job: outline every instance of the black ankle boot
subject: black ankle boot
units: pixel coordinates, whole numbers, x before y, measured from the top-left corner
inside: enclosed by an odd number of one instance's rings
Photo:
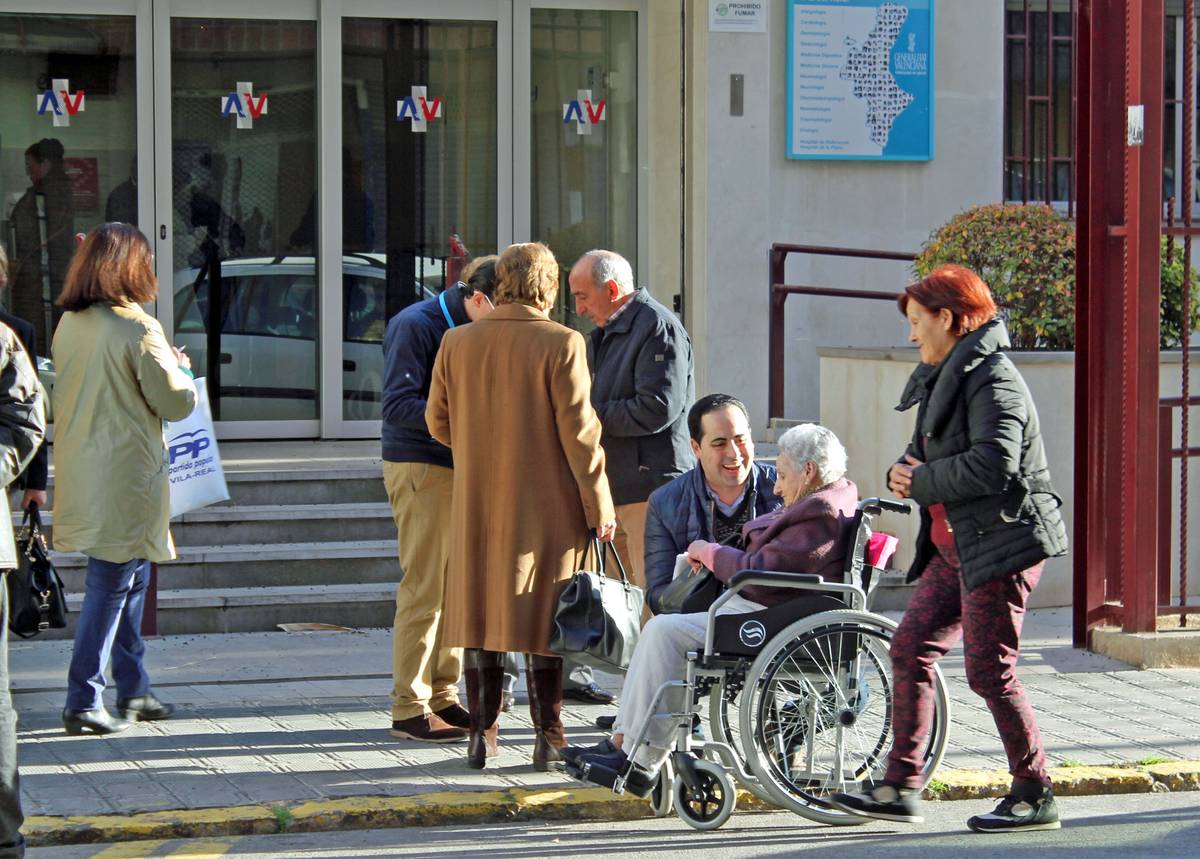
[[[96,709],[79,711],[67,709],[62,710],[62,718],[64,729],[68,735],[80,735],[86,732],[104,735],[118,733],[126,730],[131,727],[131,722],[113,716],[102,706]]]
[[[155,721],[168,719],[174,714],[175,706],[161,701],[152,693],[148,693],[142,696],[118,700],[118,710],[125,719],[131,722],[142,721]]]

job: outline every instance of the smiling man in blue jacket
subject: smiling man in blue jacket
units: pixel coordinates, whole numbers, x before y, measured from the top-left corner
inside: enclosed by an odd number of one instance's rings
[[[458,702],[457,687],[462,668],[462,650],[441,646],[440,622],[449,549],[452,484],[453,477],[451,451],[431,437],[424,419],[432,369],[443,336],[449,329],[481,319],[493,310],[492,297],[495,287],[495,256],[474,259],[463,271],[463,280],[434,298],[408,306],[389,321],[384,338],[385,369],[382,408],[382,453],[385,484],[397,528],[402,579],[397,592],[393,637],[392,736],[433,743],[460,742],[468,737],[469,713]]]
[[[782,499],[775,494],[776,467],[754,461],[754,449],[747,410],[741,401],[727,394],[710,394],[697,401],[688,412],[687,423],[693,452],[699,462],[696,467],[656,490],[650,497],[646,522],[645,545],[647,604],[656,615],[662,611],[658,600],[672,579],[677,555],[684,553],[695,539],[743,548],[742,528],[748,521],[782,506]]]

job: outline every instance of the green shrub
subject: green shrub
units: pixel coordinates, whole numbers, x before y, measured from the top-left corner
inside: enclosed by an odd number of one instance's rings
[[[912,266],[920,278],[941,264],[958,263],[977,271],[990,286],[1006,322],[1014,350],[1070,350],[1074,349],[1075,234],[1074,223],[1045,204],[993,204],[966,210],[933,232]],[[1183,283],[1182,247],[1177,242],[1172,249],[1164,238],[1162,245],[1161,347],[1177,347],[1181,342]],[[1191,275],[1192,303],[1192,331],[1200,324],[1200,279],[1194,269]]]
[[[1179,348],[1184,341],[1181,330],[1183,317],[1184,278],[1183,247],[1181,242],[1170,243],[1164,238],[1162,243],[1160,321],[1160,343],[1163,348]],[[1191,271],[1190,331],[1195,331],[1200,324],[1200,290],[1197,286],[1197,272],[1194,266]]]

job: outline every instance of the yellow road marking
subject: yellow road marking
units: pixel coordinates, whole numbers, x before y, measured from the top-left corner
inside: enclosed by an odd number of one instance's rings
[[[172,856],[191,857],[191,859],[217,859],[227,854],[238,838],[231,839],[213,840],[205,839],[190,841],[164,855]]]
[[[92,855],[92,859],[147,859],[152,856],[189,857],[189,859],[219,859],[228,853],[238,838],[229,839],[200,839],[179,841],[153,840],[118,843],[104,848]],[[178,845],[162,853],[163,848]]]
[[[157,840],[153,841],[142,841],[118,843],[102,849],[98,852],[92,855],[92,859],[145,859],[150,856],[159,848],[168,843],[164,840]]]

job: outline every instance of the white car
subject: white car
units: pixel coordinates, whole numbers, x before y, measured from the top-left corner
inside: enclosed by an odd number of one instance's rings
[[[220,265],[223,296],[220,357],[220,420],[268,420],[313,419],[318,418],[317,387],[318,287],[314,257],[308,256],[227,260]],[[345,418],[352,420],[380,419],[383,365],[382,342],[386,321],[386,256],[363,253],[343,256],[343,292],[342,347]],[[207,348],[208,278],[197,269],[177,271],[174,286],[175,346],[185,347],[197,375],[207,375]],[[431,258],[416,258],[417,282],[422,298],[432,298],[443,286],[445,261]]]

